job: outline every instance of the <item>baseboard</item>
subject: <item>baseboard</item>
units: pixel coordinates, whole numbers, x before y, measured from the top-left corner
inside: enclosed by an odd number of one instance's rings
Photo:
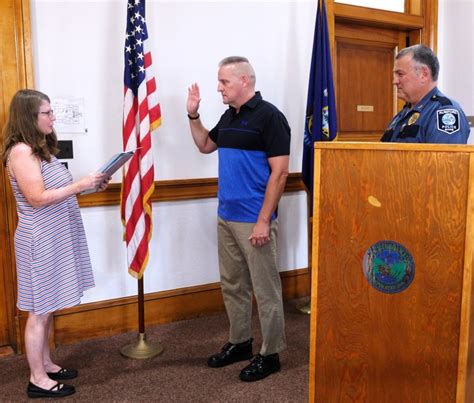
[[[1,346],[0,349],[0,358],[5,356],[9,356],[14,354],[14,351],[12,347],[10,346]]]
[[[69,344],[84,340],[137,330],[137,318],[138,312],[136,296],[117,299],[85,304],[57,312],[54,318],[54,341],[55,345]],[[146,326],[166,323],[203,316],[223,311],[224,307],[219,283],[203,285],[149,294],[145,294],[145,322]],[[281,273],[284,300],[302,297],[309,295],[310,281],[307,269],[298,269]]]

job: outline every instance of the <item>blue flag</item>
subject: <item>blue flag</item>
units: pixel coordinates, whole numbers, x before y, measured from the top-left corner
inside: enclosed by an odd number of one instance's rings
[[[324,0],[321,0],[318,4],[313,47],[308,92],[305,126],[303,152],[302,177],[304,183],[310,194],[310,200],[312,205],[313,193],[314,153],[314,141],[331,141],[336,137],[337,131],[337,121],[334,88],[327,21],[325,4]],[[312,216],[312,206],[310,213]]]

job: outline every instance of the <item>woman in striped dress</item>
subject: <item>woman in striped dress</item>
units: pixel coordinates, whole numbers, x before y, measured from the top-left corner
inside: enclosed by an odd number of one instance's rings
[[[54,311],[79,304],[84,291],[94,286],[94,282],[88,249],[76,194],[91,188],[105,189],[109,180],[104,174],[93,173],[74,183],[70,173],[55,157],[58,151],[56,135],[53,126],[55,119],[48,96],[38,91],[30,90],[19,90],[11,101],[9,118],[4,130],[3,162],[6,167],[17,203],[18,225],[15,234],[15,247],[18,287],[18,308],[29,312],[25,332],[26,354],[30,369],[30,381],[26,390],[29,397],[60,397],[69,395],[75,392],[74,386],[57,382],[61,380],[76,378],[77,370],[62,368],[51,360],[48,340],[51,331]]]

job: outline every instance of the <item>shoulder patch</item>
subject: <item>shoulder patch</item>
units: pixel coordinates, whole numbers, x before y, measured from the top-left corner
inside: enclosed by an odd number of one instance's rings
[[[437,111],[437,126],[438,130],[448,134],[451,134],[458,131],[460,128],[460,121],[459,114],[458,110],[454,109],[444,109]]]
[[[448,98],[443,96],[434,95],[431,97],[431,101],[437,101],[443,106],[447,106],[452,105],[452,103]]]

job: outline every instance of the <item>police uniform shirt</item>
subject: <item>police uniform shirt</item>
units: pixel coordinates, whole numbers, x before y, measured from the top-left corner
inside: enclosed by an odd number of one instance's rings
[[[381,141],[388,142],[423,143],[460,144],[466,144],[470,133],[469,123],[463,111],[458,103],[447,98],[435,87],[416,105],[412,108],[410,104],[406,104],[402,110],[394,117],[384,134]]]

